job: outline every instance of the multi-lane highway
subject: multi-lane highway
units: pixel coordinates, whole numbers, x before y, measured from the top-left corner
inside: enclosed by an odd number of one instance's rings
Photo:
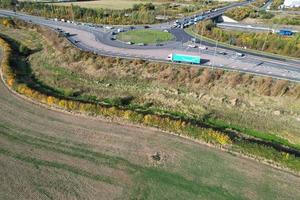
[[[202,66],[219,68],[257,74],[296,81],[300,81],[300,60],[280,58],[267,55],[262,55],[258,53],[249,52],[245,50],[235,50],[230,47],[208,42],[202,41],[200,46],[207,46],[206,50],[195,48],[188,44],[192,37],[182,29],[178,29],[172,28],[173,22],[161,24],[151,25],[152,29],[167,30],[175,36],[174,40],[163,44],[162,46],[153,45],[141,46],[127,44],[118,40],[111,40],[111,34],[112,30],[104,28],[87,26],[87,25],[68,23],[46,19],[21,13],[16,14],[10,11],[4,10],[0,10],[0,16],[13,16],[37,24],[46,26],[54,29],[58,28],[70,33],[72,36],[67,38],[79,48],[86,51],[91,51],[98,54],[120,57],[148,59],[149,60],[166,61],[167,56],[172,53],[178,53],[194,55],[200,55],[203,61]],[[201,14],[206,18],[211,18],[219,15],[225,12],[226,10],[235,6],[241,6],[247,4],[248,2],[237,3],[208,13]],[[242,52],[245,56],[239,56],[236,51]],[[143,28],[143,26],[136,26],[137,29]],[[126,28],[121,26],[115,28]]]
[[[299,32],[300,28],[299,27],[284,25],[275,25],[257,24],[238,23],[228,22],[223,22],[221,23],[217,23],[217,26],[221,28],[232,30],[248,32],[271,32],[276,33],[280,31],[282,29],[287,29],[295,33]]]

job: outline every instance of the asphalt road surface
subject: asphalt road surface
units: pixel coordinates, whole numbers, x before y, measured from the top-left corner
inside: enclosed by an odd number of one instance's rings
[[[246,55],[242,57],[237,56],[237,50],[235,50],[229,47],[208,42],[202,41],[201,45],[207,47],[207,50],[201,50],[197,48],[192,48],[188,46],[188,42],[191,40],[192,36],[188,35],[183,29],[171,29],[172,22],[168,23],[151,25],[150,29],[167,30],[173,34],[177,38],[172,41],[162,44],[162,46],[150,45],[144,46],[130,45],[117,40],[111,40],[111,32],[113,31],[105,28],[97,28],[84,25],[79,25],[51,20],[46,19],[21,13],[16,14],[10,11],[4,10],[0,10],[0,16],[13,16],[37,24],[46,26],[54,29],[59,28],[73,35],[67,39],[79,48],[85,51],[90,51],[98,54],[119,57],[134,58],[167,62],[166,57],[172,53],[179,53],[191,55],[199,55],[202,59],[202,64],[198,67],[208,67],[219,68],[267,76],[271,76],[277,78],[290,80],[300,82],[300,60],[294,59],[287,59],[250,52],[242,50],[238,50]],[[215,17],[223,13],[227,9],[232,7],[232,5],[204,15],[207,18]],[[143,28],[142,26],[136,26],[137,30]],[[117,26],[114,30],[118,28],[123,26]],[[244,1],[241,5],[245,5]]]

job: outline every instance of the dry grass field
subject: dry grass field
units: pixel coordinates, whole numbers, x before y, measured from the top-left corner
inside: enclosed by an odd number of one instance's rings
[[[150,128],[141,127],[80,116],[54,111],[31,103],[11,93],[0,81],[0,199],[231,199],[299,199],[300,178],[255,161],[239,157],[232,154]],[[80,95],[93,95],[100,99],[133,96],[133,103],[147,103],[151,107],[161,107],[172,110],[179,110],[190,115],[203,115],[213,112],[236,122],[243,123],[250,119],[257,128],[291,130],[285,134],[287,138],[299,139],[298,124],[294,121],[299,111],[299,96],[291,89],[283,94],[279,86],[275,87],[264,82],[260,83],[258,90],[248,80],[258,81],[262,79],[246,79],[246,75],[240,76],[234,73],[216,78],[218,74],[210,71],[184,67],[179,69],[165,64],[163,68],[155,65],[146,68],[143,61],[132,61],[120,60],[113,64],[110,57],[100,61],[95,58],[81,58],[76,62],[70,62],[72,53],[62,54],[34,30],[5,28],[0,27],[0,32],[9,36],[30,49],[34,50],[27,60],[35,76],[42,83],[56,88],[59,92],[70,95],[80,92]],[[281,108],[280,115],[273,115],[274,110]],[[241,95],[245,90],[244,84],[248,85],[247,95]],[[199,78],[200,82],[191,82],[191,77]],[[285,104],[293,99],[294,105]],[[20,60],[19,67],[26,67]],[[262,120],[271,115],[270,121]],[[238,101],[231,101],[238,96]],[[248,108],[249,103],[256,103]],[[190,86],[190,90],[182,85]],[[51,37],[49,33],[47,40]]]
[[[67,6],[72,5],[70,4],[81,6],[79,7],[92,8],[96,8],[111,9],[115,9],[119,10],[132,8],[134,4],[145,3],[153,3],[154,5],[158,5],[164,3],[168,3],[168,1],[162,1],[164,2],[156,1],[147,1],[129,0],[102,0],[98,1],[88,1],[78,2],[74,2],[68,3],[70,2],[58,3],[53,3],[56,5],[62,5]]]
[[[49,110],[30,103],[14,95],[6,89],[1,81],[0,91],[0,199],[159,199],[296,199],[300,198],[298,190],[300,186],[300,178],[274,169],[254,161],[245,159],[174,136],[149,128],[141,128],[111,123],[96,119],[90,119]],[[158,152],[161,160],[155,160],[151,157]]]

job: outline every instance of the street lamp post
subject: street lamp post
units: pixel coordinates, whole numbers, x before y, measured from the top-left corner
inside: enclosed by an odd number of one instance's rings
[[[217,48],[218,44],[218,40],[216,40],[216,44],[213,57],[215,60],[216,56]],[[213,60],[212,64],[212,68],[213,68],[215,61]]]

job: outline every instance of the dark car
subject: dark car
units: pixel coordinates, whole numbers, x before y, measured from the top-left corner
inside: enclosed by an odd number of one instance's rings
[[[223,51],[219,51],[221,52],[218,52],[218,54],[223,55],[227,55],[227,53]]]
[[[150,26],[146,25],[143,27],[146,29],[150,28]]]

